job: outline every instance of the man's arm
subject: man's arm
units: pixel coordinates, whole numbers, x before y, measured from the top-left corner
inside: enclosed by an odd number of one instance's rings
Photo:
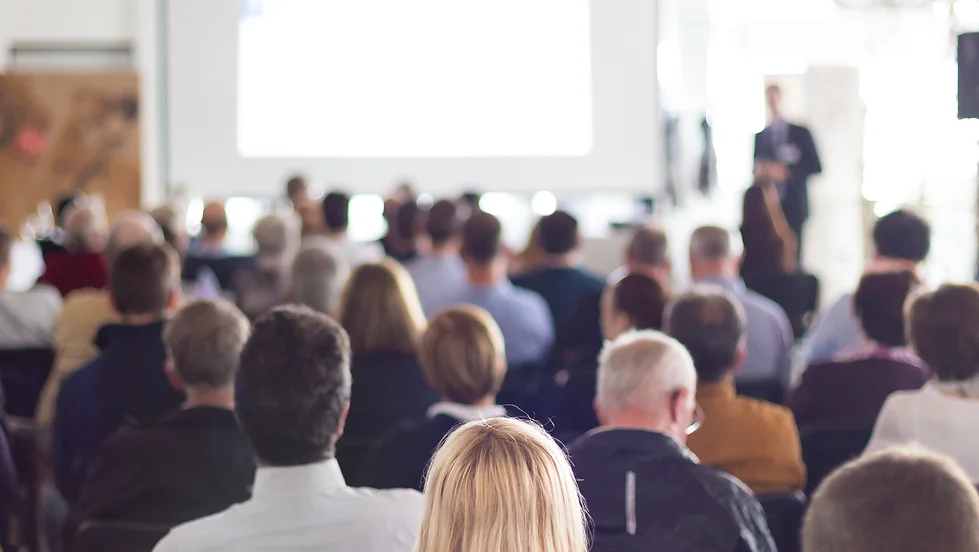
[[[793,172],[795,172],[802,176],[807,176],[822,173],[822,166],[812,134],[807,127],[800,127],[802,131],[800,147],[800,163],[793,168]]]

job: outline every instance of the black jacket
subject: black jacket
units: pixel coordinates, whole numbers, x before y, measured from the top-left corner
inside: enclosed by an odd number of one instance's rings
[[[730,475],[698,464],[692,454],[667,435],[639,430],[600,430],[588,433],[573,444],[570,453],[576,475],[594,525],[592,550],[596,552],[615,552],[660,550],[674,552],[776,552],[761,506],[746,487]]]
[[[754,160],[779,160],[788,166],[790,174],[781,203],[786,219],[790,227],[797,233],[809,215],[808,177],[822,172],[822,166],[812,134],[807,127],[792,124],[788,124],[787,134],[783,145],[788,147],[783,151],[779,151],[772,136],[772,126],[767,127],[755,136]]]
[[[433,454],[447,435],[463,422],[444,414],[439,414],[430,419],[403,423],[389,433],[371,455],[366,467],[363,480],[365,485],[374,488],[384,489],[405,488],[423,490],[424,473]]]

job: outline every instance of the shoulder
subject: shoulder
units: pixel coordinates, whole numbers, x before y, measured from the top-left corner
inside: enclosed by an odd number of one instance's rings
[[[794,416],[789,408],[764,401],[746,397],[738,397],[733,401],[741,411],[742,414],[750,417],[755,420],[752,424],[754,426],[764,426],[770,429],[774,429],[790,427],[795,431]]]
[[[774,319],[787,319],[783,309],[776,303],[770,299],[758,293],[748,289],[742,298],[742,303],[746,311],[749,316],[753,315]]]
[[[236,517],[236,506],[232,506],[230,509],[186,523],[180,525],[171,530],[154,548],[154,552],[186,552],[212,550],[216,549],[223,543],[227,543],[233,536],[241,532]]]
[[[513,297],[516,302],[532,308],[547,310],[547,304],[541,295],[534,291],[517,287],[513,288]]]
[[[757,502],[753,494],[742,482],[733,476],[721,470],[698,464],[693,464],[689,469],[690,473],[697,481],[703,490],[715,501],[727,510],[736,509],[740,511],[742,504]]]
[[[413,489],[397,489],[381,490],[369,488],[348,488],[349,498],[374,516],[395,524],[403,522],[413,527],[420,522],[424,503],[423,494]]]

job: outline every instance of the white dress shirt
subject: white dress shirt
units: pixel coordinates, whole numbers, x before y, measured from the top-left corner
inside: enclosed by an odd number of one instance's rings
[[[933,381],[916,391],[898,391],[889,396],[881,411],[865,454],[876,452],[893,446],[917,444],[927,449],[949,456],[962,467],[974,483],[979,483],[979,438],[979,400],[956,397],[942,393]]]
[[[423,509],[422,495],[414,490],[378,490],[347,487],[336,460],[330,460],[319,463],[292,467],[262,467],[257,470],[252,499],[222,512],[174,528],[155,548],[153,552],[283,552],[287,551],[352,552],[411,552],[415,543]]]

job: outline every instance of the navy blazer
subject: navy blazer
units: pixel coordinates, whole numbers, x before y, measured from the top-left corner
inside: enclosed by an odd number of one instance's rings
[[[808,177],[822,172],[822,166],[811,131],[806,127],[789,123],[787,136],[784,143],[797,155],[791,155],[792,159],[785,159],[780,156],[772,136],[772,125],[755,135],[754,160],[780,161],[786,164],[790,173],[782,201],[782,207],[790,227],[797,233],[809,215]]]

